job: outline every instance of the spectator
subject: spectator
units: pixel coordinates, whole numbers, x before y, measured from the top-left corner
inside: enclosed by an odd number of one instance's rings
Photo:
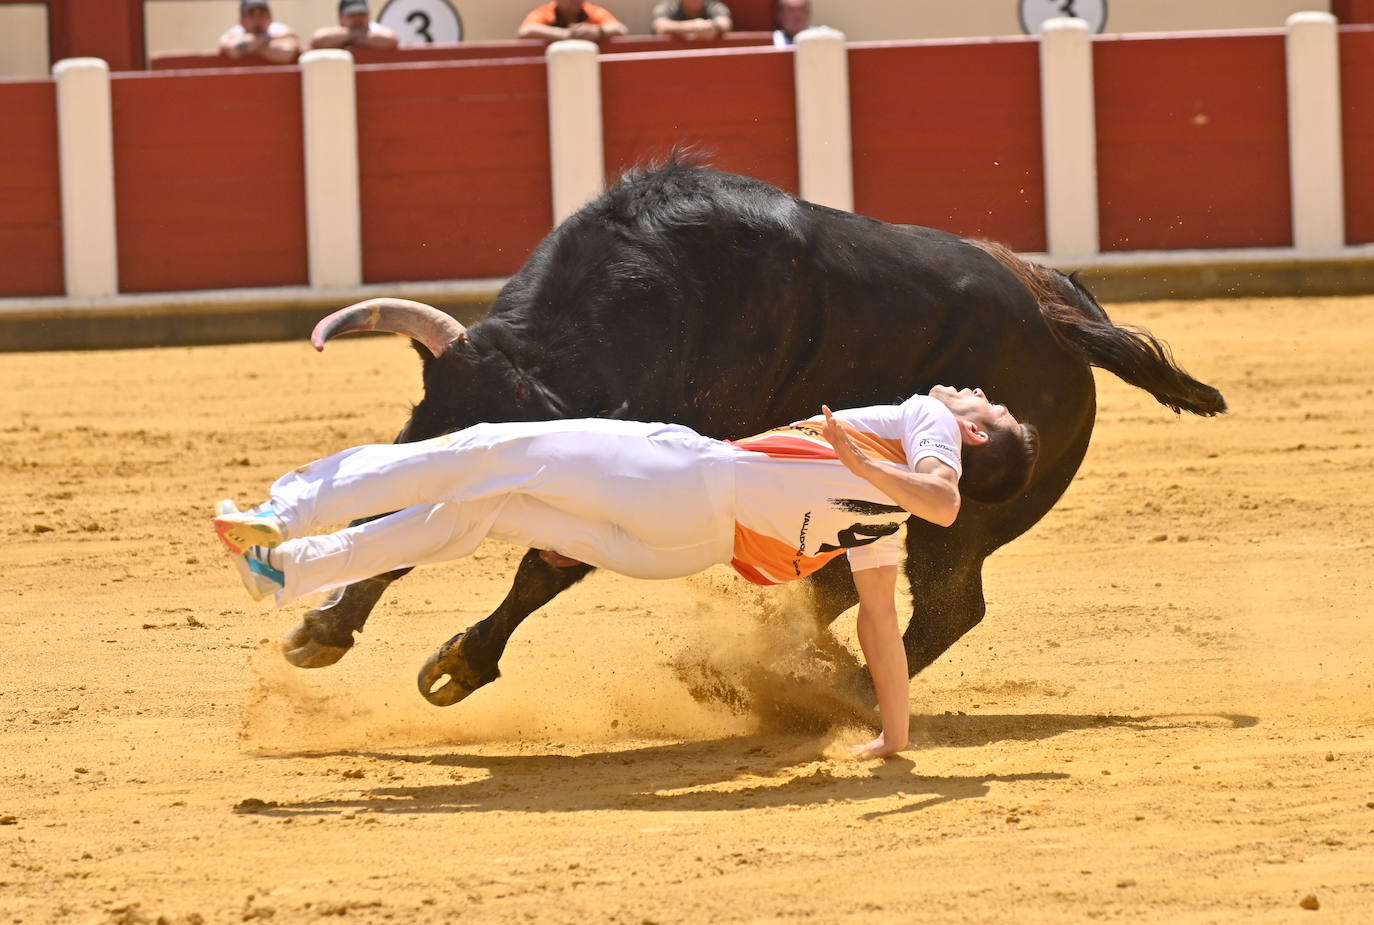
[[[663,0],[654,6],[651,15],[651,31],[656,34],[662,34],[684,39],[712,39],[721,37],[733,28],[731,14],[727,5],[719,0]]]
[[[224,33],[219,42],[220,54],[230,58],[258,58],[268,63],[287,64],[294,62],[299,53],[299,43],[296,33],[288,24],[273,21],[267,0],[240,0],[240,23]]]
[[[332,48],[365,47],[388,49],[398,47],[399,37],[395,31],[371,20],[369,9],[366,0],[340,0],[338,11],[338,25],[322,27],[313,34],[310,48]]]
[[[537,7],[526,16],[517,33],[519,38],[539,38],[550,42],[572,38],[576,38],[597,41],[608,36],[625,35],[629,30],[605,8],[579,0],[552,0]]]
[[[775,19],[778,27],[772,32],[773,46],[784,47],[794,45],[797,34],[811,26],[811,9],[810,0],[777,0],[775,10]]]

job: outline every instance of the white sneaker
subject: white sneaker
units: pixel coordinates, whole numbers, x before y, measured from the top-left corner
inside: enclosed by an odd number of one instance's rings
[[[246,590],[255,602],[278,592],[284,585],[284,574],[269,563],[267,549],[259,545],[249,546],[241,552],[236,552],[221,532],[219,537],[229,549],[231,560]],[[215,507],[217,532],[218,534],[221,515],[239,514],[233,501],[227,500],[216,503]]]

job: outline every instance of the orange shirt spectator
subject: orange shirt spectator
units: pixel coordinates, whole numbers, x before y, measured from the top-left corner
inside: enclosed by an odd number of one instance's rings
[[[519,38],[539,38],[549,41],[578,38],[596,41],[609,36],[627,34],[628,29],[605,8],[578,0],[554,0],[537,7],[527,15],[517,33]]]

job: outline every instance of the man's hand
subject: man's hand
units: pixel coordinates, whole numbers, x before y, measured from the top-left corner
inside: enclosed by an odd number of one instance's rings
[[[834,449],[839,460],[852,472],[862,478],[868,479],[865,468],[873,464],[862,450],[854,444],[848,433],[834,417],[828,406],[823,405],[822,409],[825,419],[822,433]]]
[[[570,37],[594,41],[598,41],[605,38],[605,31],[601,26],[590,23],[581,22],[572,24],[569,28],[569,33]]]

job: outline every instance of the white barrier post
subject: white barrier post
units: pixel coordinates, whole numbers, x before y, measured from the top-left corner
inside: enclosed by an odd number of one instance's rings
[[[117,240],[110,79],[107,62],[94,58],[76,58],[59,61],[53,68],[56,90],[63,234],[64,273],[66,294],[72,297],[93,298],[114,296],[118,290]]]
[[[1298,12],[1286,19],[1286,45],[1293,243],[1297,251],[1339,248],[1345,244],[1341,109],[1337,20],[1332,15],[1319,12]]]
[[[352,55],[340,49],[320,49],[306,52],[300,57],[309,274],[310,286],[321,289],[357,287],[362,280],[361,218],[355,81]]]
[[[1057,17],[1043,22],[1040,40],[1040,65],[1047,250],[1054,257],[1079,257],[1097,254],[1100,248],[1097,179],[1095,108],[1091,35],[1087,22],[1079,18]]]
[[[854,209],[852,149],[847,50],[844,34],[826,27],[805,29],[796,36],[794,64],[800,196],[809,201],[847,211]]]
[[[553,223],[557,225],[603,191],[604,165],[604,146],[598,47],[590,41],[575,39],[553,42],[546,51],[553,214]]]

